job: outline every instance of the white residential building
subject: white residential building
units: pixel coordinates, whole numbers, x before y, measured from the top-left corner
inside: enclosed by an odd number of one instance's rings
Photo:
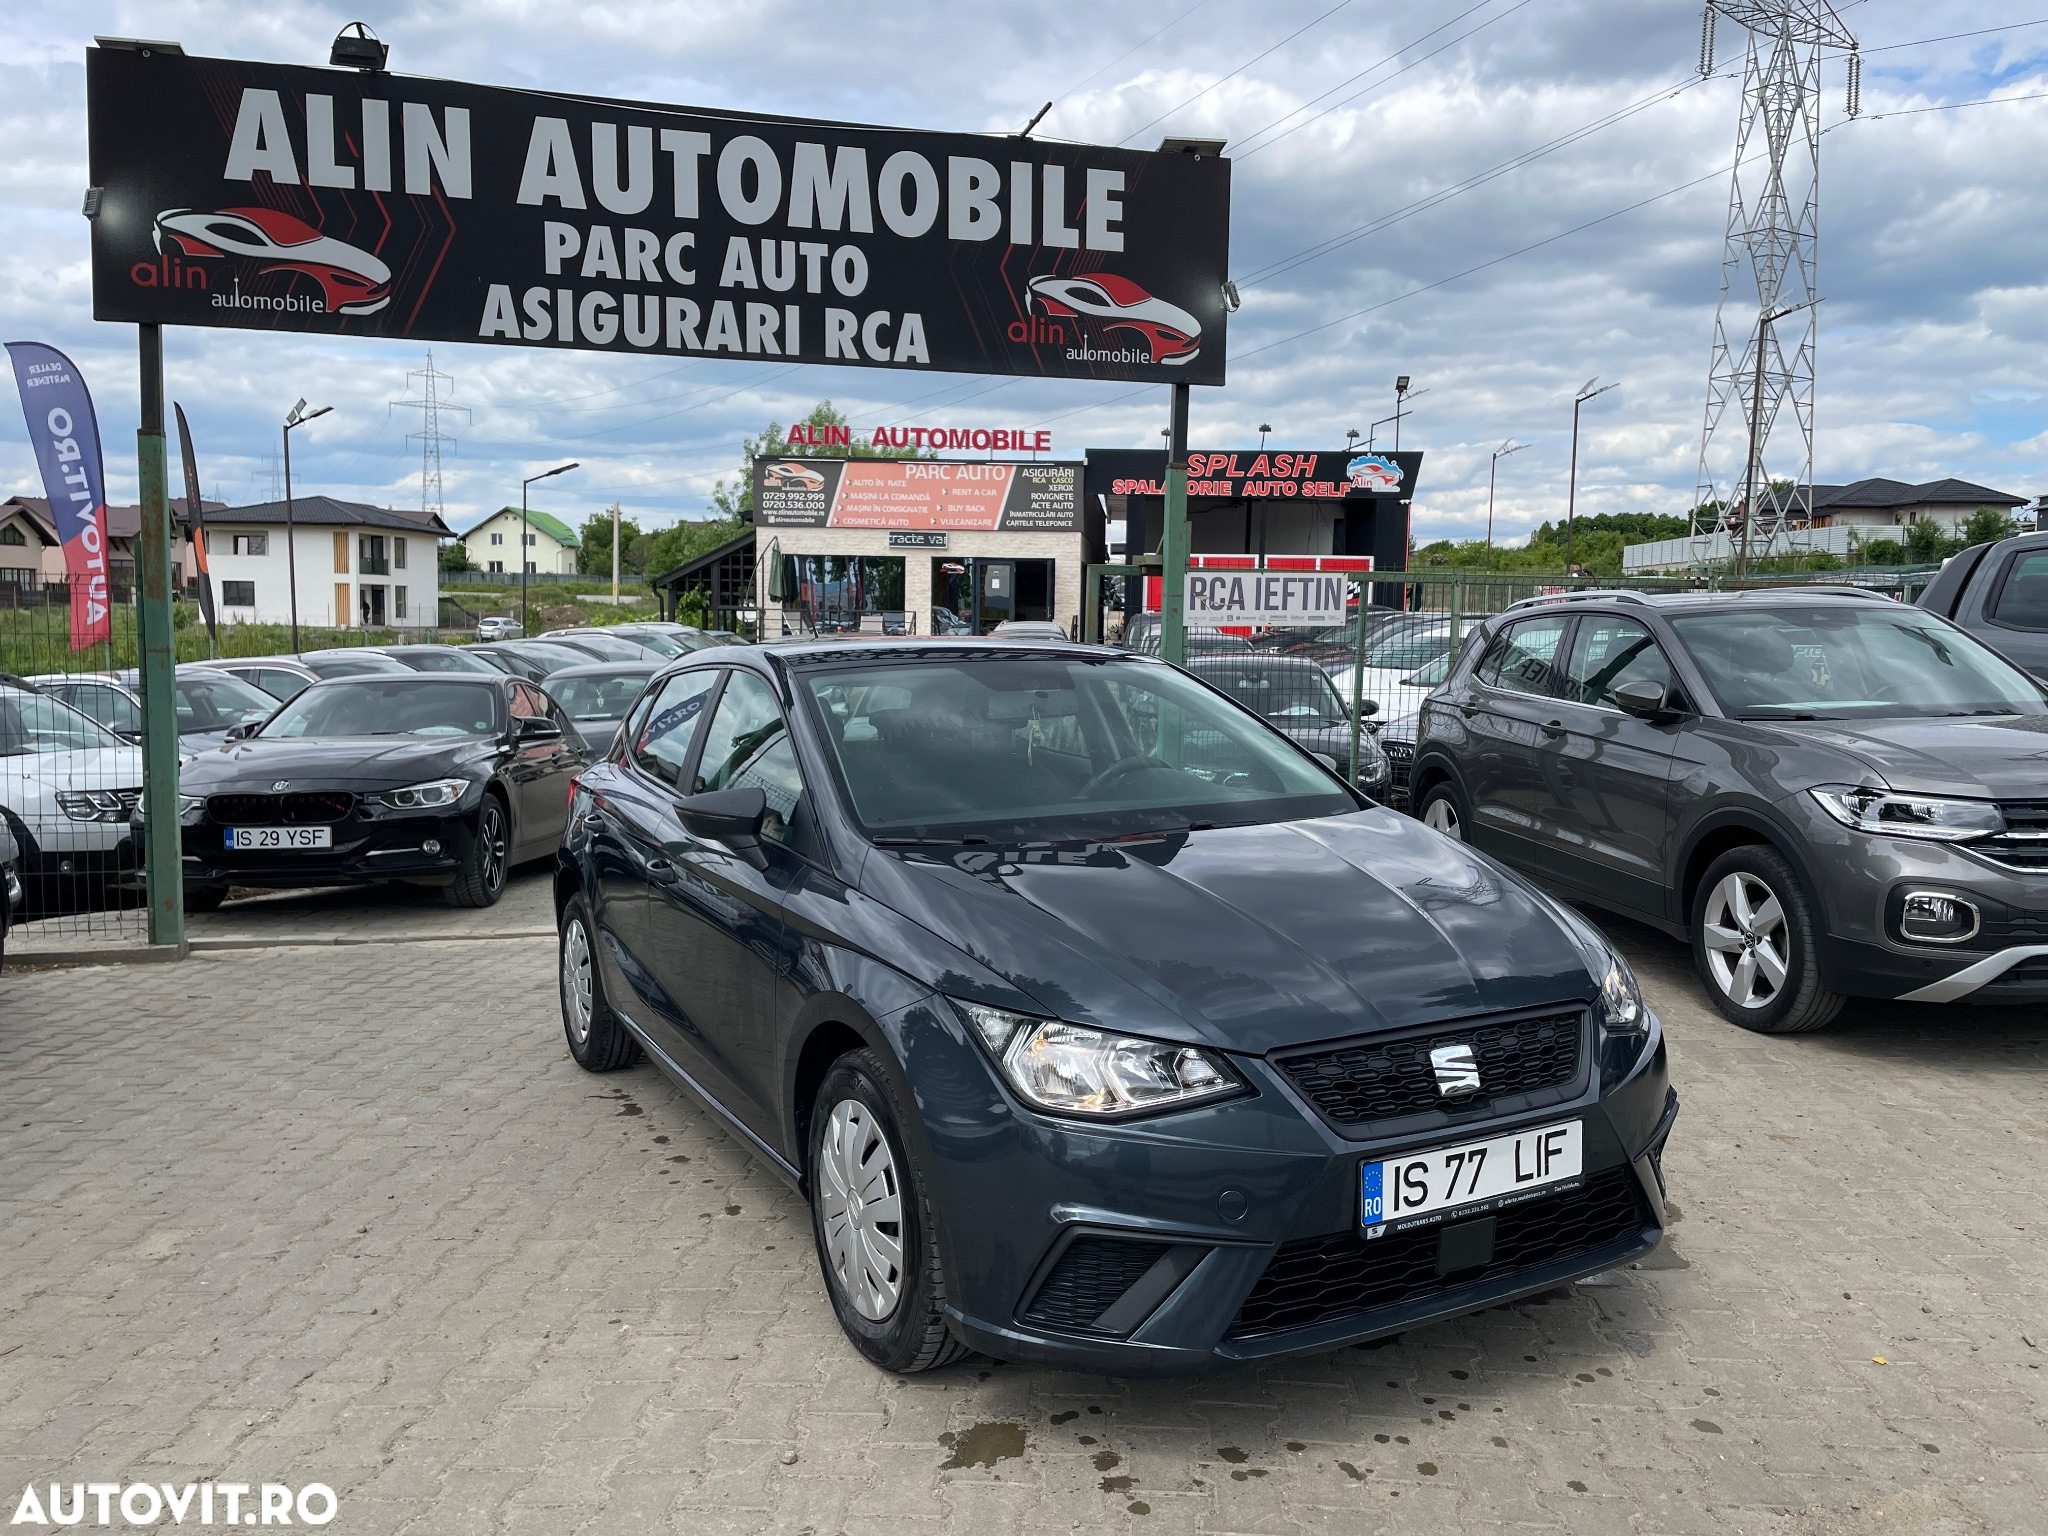
[[[517,575],[521,570],[522,509],[506,506],[460,536],[471,562],[479,571]],[[526,571],[530,574],[576,574],[580,538],[570,526],[550,514],[528,510],[524,523]]]
[[[313,628],[433,629],[439,621],[439,541],[453,535],[437,518],[315,495],[294,498],[288,528],[285,502],[207,510],[205,524],[206,544],[220,622],[291,623],[291,567],[296,566],[298,624]]]

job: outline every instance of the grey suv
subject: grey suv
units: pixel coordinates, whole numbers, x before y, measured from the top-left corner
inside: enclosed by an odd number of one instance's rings
[[[1589,594],[1521,603],[1476,632],[1423,712],[1411,783],[1421,819],[1586,902],[1617,910],[1689,939],[1710,996],[1730,1021],[1771,1034],[1821,1028],[1845,997],[2036,1002],[2048,997],[2048,695],[2039,683],[1947,621],[1919,609],[1841,587],[1727,594]]]

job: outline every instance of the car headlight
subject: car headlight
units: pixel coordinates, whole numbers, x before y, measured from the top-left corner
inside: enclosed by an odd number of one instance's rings
[[[1595,1004],[1596,1015],[1604,1030],[1611,1034],[1641,1034],[1647,1029],[1648,1013],[1637,982],[1625,961],[1610,952],[1608,968],[1602,980]]]
[[[1809,791],[1818,804],[1839,823],[1864,832],[1942,841],[1964,841],[1999,834],[2005,830],[2004,818],[1996,805],[1986,801],[1898,793],[1855,786],[1820,786]]]
[[[1239,1093],[1243,1085],[1214,1055],[1196,1048],[1116,1035],[1077,1025],[1019,1015],[983,1005],[956,1001],[955,1005],[991,1051],[1009,1085],[1030,1104],[1055,1113],[1108,1118],[1168,1107],[1183,1107]]]
[[[377,804],[400,810],[443,808],[457,804],[469,787],[469,780],[461,778],[453,778],[407,786],[369,796]]]
[[[56,799],[59,807],[68,819],[80,821],[122,821],[127,819],[135,803],[134,796],[140,791],[130,792],[130,798],[124,799],[122,792],[111,790],[72,790],[57,792]]]
[[[202,797],[189,796],[181,794],[179,798],[179,818],[182,825],[189,826],[199,825],[204,819],[206,812],[206,799]]]

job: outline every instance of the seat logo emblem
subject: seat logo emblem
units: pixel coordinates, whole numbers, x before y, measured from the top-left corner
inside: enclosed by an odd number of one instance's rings
[[[1481,1087],[1479,1070],[1469,1044],[1454,1044],[1431,1048],[1430,1059],[1440,1095],[1446,1097],[1479,1091]]]

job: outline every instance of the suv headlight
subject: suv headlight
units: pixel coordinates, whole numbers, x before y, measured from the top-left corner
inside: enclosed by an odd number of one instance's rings
[[[1595,1004],[1595,1013],[1603,1029],[1610,1034],[1641,1034],[1647,1030],[1648,1014],[1638,984],[1626,962],[1610,951],[1608,967],[1602,980]]]
[[[2005,820],[1995,803],[1976,800],[1907,794],[1853,786],[1821,786],[1808,791],[1820,806],[1839,823],[1864,832],[1942,841],[1965,841],[2004,832]]]
[[[373,802],[389,808],[403,810],[443,808],[457,804],[469,787],[469,780],[461,778],[452,778],[408,786],[368,796]]]
[[[56,792],[56,799],[59,807],[68,819],[79,821],[123,821],[127,819],[135,802],[132,798],[125,801],[121,792],[112,790],[69,790]]]
[[[1014,1014],[1000,1009],[955,1000],[954,1005],[992,1052],[1007,1083],[1030,1104],[1055,1113],[1107,1119],[1167,1107],[1180,1108],[1242,1092],[1242,1083],[1213,1054],[1196,1048],[1111,1034],[1078,1025]]]

